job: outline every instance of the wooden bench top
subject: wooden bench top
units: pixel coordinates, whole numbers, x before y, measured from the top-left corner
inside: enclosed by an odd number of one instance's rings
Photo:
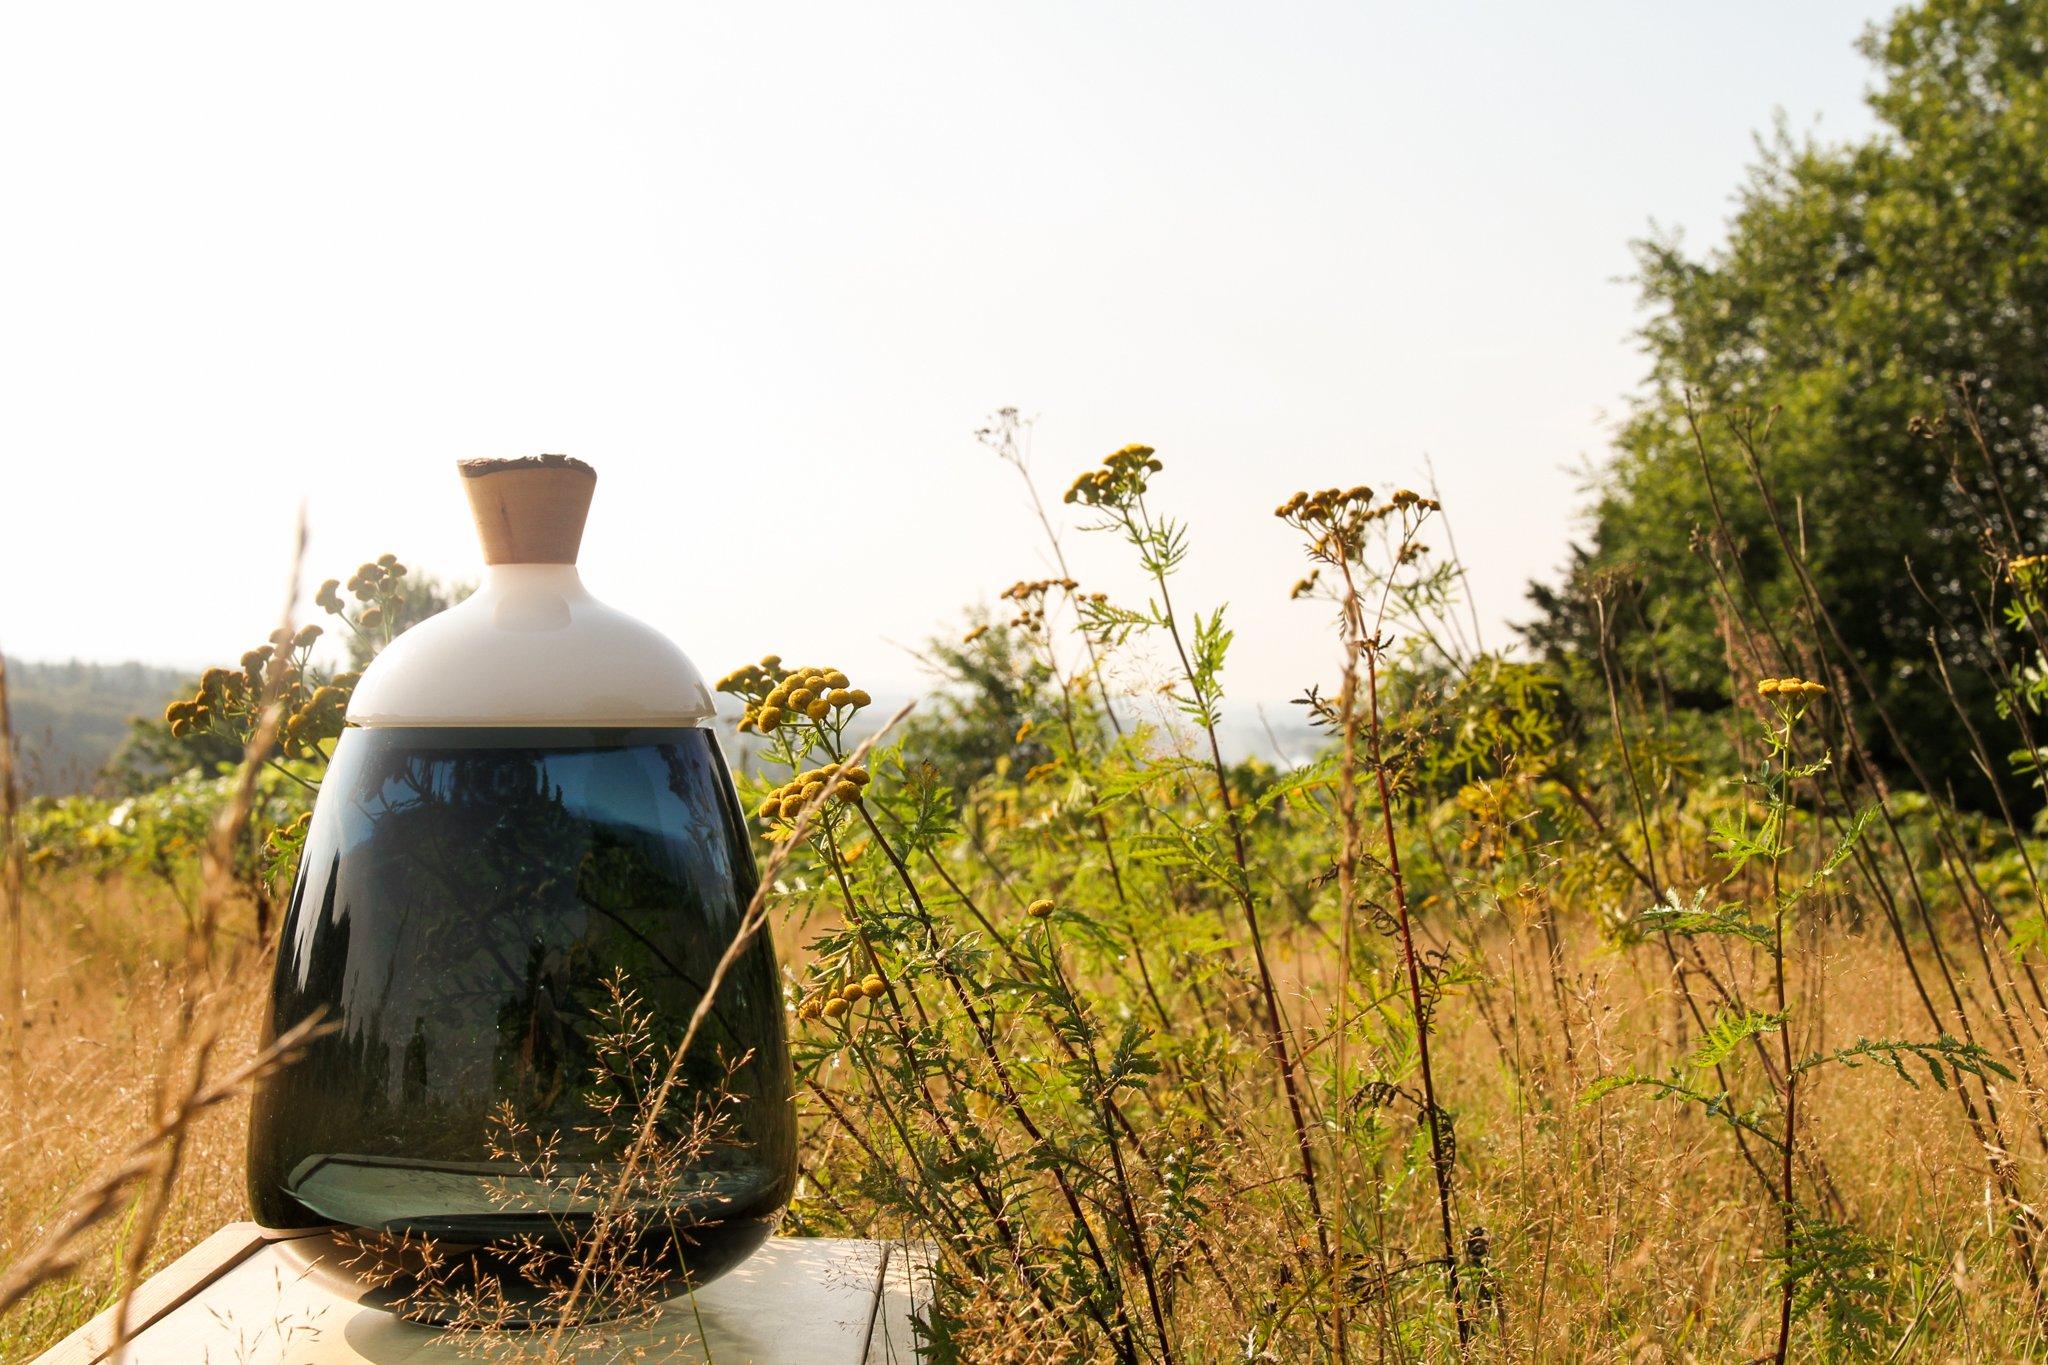
[[[326,1233],[270,1233],[248,1222],[227,1225],[137,1288],[130,1310],[131,1341],[119,1358],[123,1365],[190,1365],[204,1360],[264,1365],[328,1365],[335,1362],[421,1362],[538,1357],[539,1335],[511,1331],[487,1343],[470,1334],[416,1325],[360,1303],[352,1285],[322,1269],[335,1251]],[[915,1360],[911,1318],[926,1289],[917,1248],[874,1240],[775,1238],[741,1265],[694,1294],[672,1300],[652,1323],[625,1329],[592,1327],[572,1336],[567,1358],[681,1360],[757,1365],[877,1365]],[[113,1329],[111,1309],[86,1324],[39,1358],[48,1365],[95,1365],[109,1358]]]

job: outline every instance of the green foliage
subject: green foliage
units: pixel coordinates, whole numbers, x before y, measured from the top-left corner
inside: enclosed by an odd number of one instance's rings
[[[1851,1069],[1872,1061],[1893,1072],[1910,1086],[1919,1087],[1905,1062],[1915,1059],[1925,1066],[1936,1085],[1944,1086],[1960,1081],[1964,1075],[2011,1080],[2014,1074],[1980,1044],[1959,1040],[1945,1034],[1930,1042],[1859,1039],[1854,1045],[1801,1060],[1795,1069],[1802,1072],[1834,1062]]]
[[[1630,1069],[1599,1078],[1584,1089],[1579,1102],[1591,1104],[1628,1089],[1648,1090],[1655,1098],[1673,1099],[1696,1105],[1708,1116],[1725,1122],[1772,1146],[1782,1146],[1782,1139],[1767,1129],[1760,1110],[1740,1108],[1726,1090],[1707,1090],[1693,1083],[1680,1071],[1661,1076]]]
[[[73,870],[103,879],[123,873],[141,876],[166,888],[189,916],[197,911],[199,857],[234,788],[232,763],[211,770],[189,769],[138,795],[117,799],[81,796],[37,800],[29,805],[21,829],[26,864],[42,874]],[[280,877],[290,873],[303,827],[296,823],[310,807],[310,768],[301,764],[261,773],[255,787],[250,834],[234,852],[230,873],[260,898],[268,895]]]
[[[1668,933],[1682,936],[1723,935],[1741,938],[1759,946],[1769,946],[1775,936],[1772,926],[1754,921],[1743,904],[1736,902],[1709,904],[1705,890],[1695,890],[1689,899],[1682,899],[1678,890],[1671,889],[1664,903],[1647,908],[1639,917],[1640,930],[1647,933]]]
[[[1965,728],[1930,681],[1926,660],[1930,632],[1954,659],[1981,647],[1986,626],[1976,601],[1990,585],[1977,537],[1952,533],[2004,499],[2027,546],[2048,521],[2048,462],[2042,459],[2037,415],[2048,402],[2048,365],[2036,321],[2048,311],[2048,12],[2008,0],[1933,0],[1903,10],[1866,44],[1878,75],[1871,101],[1883,131],[1865,142],[1831,147],[1778,134],[1743,186],[1726,245],[1698,259],[1667,236],[1639,249],[1653,379],[1635,406],[1594,508],[1590,539],[1561,590],[1535,590],[1541,617],[1530,637],[1557,657],[1593,655],[1601,632],[1594,603],[1604,597],[1622,656],[1641,670],[1658,669],[1682,699],[1716,705],[1727,697],[1723,619],[1740,612],[1753,632],[1809,611],[1785,546],[1803,546],[1817,594],[1878,687],[1878,698],[1926,770],[1949,775],[1980,801]],[[1996,714],[1994,681],[1978,673],[1954,679],[1967,713],[1980,728]],[[1986,442],[1938,440],[1942,415],[1967,400]],[[1903,756],[1875,724],[1871,744],[1902,774]],[[1752,457],[1776,496],[1776,522],[1748,467]],[[1721,535],[1729,538],[1712,556],[1694,538]],[[1703,409],[1697,443],[1686,395]],[[1965,399],[1948,391],[1967,376]]]
[[[1462,673],[1447,677],[1442,709],[1448,721],[1443,732],[1429,750],[1432,771],[1464,781],[1502,776],[1510,757],[1526,771],[1546,772],[1555,761],[1570,726],[1569,701],[1562,679],[1553,668],[1487,654],[1474,660]]]
[[[1697,1071],[1711,1070],[1730,1058],[1741,1044],[1760,1036],[1780,1030],[1786,1022],[1787,1013],[1745,1010],[1738,1012],[1719,1014],[1710,1022],[1688,1063]]]
[[[993,774],[1015,782],[1053,756],[1045,738],[1059,721],[1050,692],[1050,672],[1030,652],[1019,647],[1012,630],[995,629],[987,619],[979,620],[959,642],[933,640],[920,656],[940,686],[906,725],[904,751],[934,766],[961,793]]]
[[[1899,1261],[1891,1249],[1841,1223],[1804,1215],[1795,1221],[1791,1238],[1780,1256],[1781,1274],[1793,1289],[1793,1310],[1795,1322],[1818,1316],[1826,1359],[1879,1359],[1892,1338],[1892,1324],[1886,1310],[1893,1291],[1891,1276]]]

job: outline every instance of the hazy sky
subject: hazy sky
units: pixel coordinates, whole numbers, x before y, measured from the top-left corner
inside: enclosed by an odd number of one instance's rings
[[[0,648],[19,656],[207,662],[237,654],[275,624],[296,504],[309,503],[313,581],[382,552],[458,576],[478,563],[452,462],[468,456],[568,451],[601,471],[583,570],[595,592],[669,630],[711,676],[764,651],[842,667],[881,691],[918,684],[902,645],[958,629],[962,609],[1048,567],[1015,476],[973,441],[983,415],[1007,403],[1039,416],[1034,467],[1050,498],[1109,449],[1142,439],[1167,462],[1156,502],[1194,526],[1186,603],[1231,602],[1238,631],[1232,694],[1278,700],[1330,667],[1320,611],[1284,600],[1303,565],[1271,507],[1297,487],[1415,482],[1432,460],[1489,624],[1521,616],[1523,582],[1557,564],[1580,502],[1577,472],[1642,374],[1628,243],[1657,221],[1715,241],[1757,134],[1776,114],[1837,139],[1869,128],[1857,34],[1891,6],[1864,2],[1259,4],[529,5],[12,5],[0,27]],[[1094,588],[1135,586],[1114,546],[1070,534],[1076,573]],[[853,527],[857,549],[825,553],[834,519]]]

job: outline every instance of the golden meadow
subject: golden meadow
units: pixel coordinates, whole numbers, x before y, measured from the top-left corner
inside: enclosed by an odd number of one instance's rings
[[[1327,623],[1334,669],[1300,697],[1316,746],[1300,765],[1226,757],[1219,737],[1232,637],[1225,613],[1175,596],[1200,532],[1173,518],[1171,464],[1146,446],[1124,448],[1043,499],[1009,413],[985,437],[1031,489],[1056,558],[1071,534],[1114,536],[1146,577],[1146,597],[1124,603],[1063,577],[1017,583],[993,613],[930,651],[946,686],[880,734],[858,678],[768,655],[720,679],[770,882],[766,919],[785,963],[805,1146],[787,1233],[904,1238],[933,1248],[929,1350],[967,1360],[1677,1359],[2018,1357],[2038,1353],[2043,1034],[2037,832],[1892,786],[1855,727],[1856,674],[1810,618],[1757,619],[1732,581],[1724,601],[1733,704],[1701,717],[1676,714],[1653,675],[1612,658],[1576,673],[1476,649],[1434,497],[1361,487],[1294,493],[1275,512],[1304,550],[1304,578],[1270,590]],[[241,1089],[297,841],[356,674],[312,662],[323,629],[370,657],[434,592],[388,555],[320,588],[321,620],[287,627],[168,707],[162,737],[242,754],[178,774],[142,797],[41,799],[13,811],[19,1014],[9,1035],[1,1179],[11,1354],[45,1345],[219,1223],[241,1216]],[[2045,572],[1982,530],[2013,659],[2039,648]]]

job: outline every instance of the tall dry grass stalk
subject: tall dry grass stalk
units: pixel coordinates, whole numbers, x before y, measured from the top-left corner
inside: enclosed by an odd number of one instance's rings
[[[207,1070],[216,1048],[194,1049],[194,1062],[173,1084],[161,1087],[169,1096],[152,1125],[129,1143],[121,1160],[77,1189],[47,1237],[10,1262],[0,1281],[0,1314],[8,1311],[37,1290],[78,1272],[86,1256],[96,1251],[91,1236],[111,1219],[133,1213],[134,1240],[122,1251],[115,1343],[127,1342],[125,1312],[142,1267],[148,1263],[174,1186],[198,1120],[241,1096],[264,1077],[297,1060],[301,1048],[322,1029],[318,1020],[309,1020],[277,1038],[249,1060],[216,1076]]]
[[[225,1087],[213,1081],[216,1054],[226,1028],[226,1011],[214,987],[183,1001],[179,1031],[169,1050],[169,1068],[160,1079],[154,1108],[159,1118],[143,1146],[151,1161],[132,1229],[123,1248],[120,1291],[114,1314],[113,1348],[117,1353],[129,1338],[129,1311],[188,1153],[191,1123],[205,1097],[217,1103],[269,1072],[296,1059],[298,1045],[321,1027],[318,1018],[305,1020],[260,1052],[255,1060],[230,1074],[235,1084]],[[186,950],[189,989],[213,981],[216,932],[234,888],[232,869],[235,853],[247,834],[258,776],[275,751],[282,717],[283,657],[281,651],[266,674],[258,721],[237,767],[229,799],[213,824],[201,855],[198,917],[188,928]],[[285,637],[293,634],[306,538],[305,511],[300,507],[279,630]]]

